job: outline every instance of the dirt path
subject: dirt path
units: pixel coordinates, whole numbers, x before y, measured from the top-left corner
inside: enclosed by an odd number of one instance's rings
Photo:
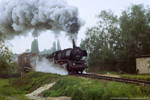
[[[71,97],[64,97],[66,96],[58,97],[46,97],[48,98],[40,97],[39,94],[40,94],[44,91],[52,87],[55,83],[54,81],[53,83],[47,84],[43,86],[42,86],[31,93],[30,93],[26,95],[29,99],[40,100],[71,100]]]

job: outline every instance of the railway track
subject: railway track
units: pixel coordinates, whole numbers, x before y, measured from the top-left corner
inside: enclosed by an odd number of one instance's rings
[[[114,81],[126,83],[140,85],[150,85],[150,81],[139,80],[135,79],[123,78],[112,77],[99,75],[93,74],[75,74],[75,76],[78,76],[90,78],[102,80]]]

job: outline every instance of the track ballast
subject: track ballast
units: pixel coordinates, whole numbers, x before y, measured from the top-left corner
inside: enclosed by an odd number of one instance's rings
[[[79,76],[83,77],[96,79],[101,80],[115,81],[120,82],[132,84],[141,85],[150,85],[150,81],[140,80],[135,79],[123,78],[119,78],[115,77],[105,76],[93,74],[74,74],[74,76]]]

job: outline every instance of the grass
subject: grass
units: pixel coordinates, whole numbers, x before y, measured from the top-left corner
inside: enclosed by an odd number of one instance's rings
[[[57,81],[61,76],[54,74],[43,73],[37,72],[31,72],[27,74],[20,78],[12,79],[14,78],[10,79],[0,79],[0,100],[30,100],[24,95],[31,92],[41,86],[47,84],[45,83],[50,83],[54,81]]]
[[[150,75],[142,74],[144,75],[135,75],[127,74],[123,74],[125,75],[120,75],[121,77],[126,78],[137,79],[150,81]]]
[[[38,72],[31,72],[27,74],[20,78],[8,80],[9,79],[0,79],[0,100],[11,100],[15,98],[16,100],[16,98],[19,100],[29,100],[24,95],[31,92],[36,89],[43,85],[56,81],[57,81],[55,85],[50,89],[45,91],[40,95],[43,95],[45,97],[52,96],[56,97],[61,96],[68,96],[72,97],[73,100],[109,100],[113,97],[128,97],[129,100],[131,96],[132,97],[146,97],[150,98],[150,86],[138,86],[130,84],[121,83],[117,82],[113,82],[96,80],[91,79],[87,78],[78,77],[70,76],[62,76],[55,74],[44,73]]]
[[[20,90],[15,88],[11,87],[8,81],[10,80],[7,79],[0,79],[0,100],[9,100],[16,99],[20,100],[18,99],[25,100],[29,100],[26,96],[25,98],[23,91]]]
[[[27,92],[25,93],[29,93],[33,91],[41,86],[46,84],[49,83],[53,82],[58,80],[61,76],[56,74],[52,74],[39,72],[31,72],[27,74],[20,78],[13,80],[11,80],[11,84],[13,87],[21,89],[21,90]]]
[[[73,100],[109,100],[113,97],[141,97],[146,96],[150,97],[150,87],[145,88],[145,85],[144,87],[140,87],[135,85],[121,83],[115,82],[111,82],[95,80],[84,78],[77,77],[73,77],[67,76],[69,77],[64,77],[59,80],[54,86],[52,89],[44,91],[42,94],[44,97],[53,96],[71,96]]]

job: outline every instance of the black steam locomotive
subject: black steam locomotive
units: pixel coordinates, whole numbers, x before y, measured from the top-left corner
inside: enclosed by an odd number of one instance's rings
[[[64,50],[57,51],[46,57],[49,59],[53,60],[55,64],[65,65],[69,73],[76,73],[80,72],[82,75],[83,70],[88,67],[86,61],[81,59],[85,56],[87,56],[87,54],[86,50],[82,50],[81,48],[75,46],[75,44],[74,40],[72,40],[73,42],[73,48],[64,49]]]

